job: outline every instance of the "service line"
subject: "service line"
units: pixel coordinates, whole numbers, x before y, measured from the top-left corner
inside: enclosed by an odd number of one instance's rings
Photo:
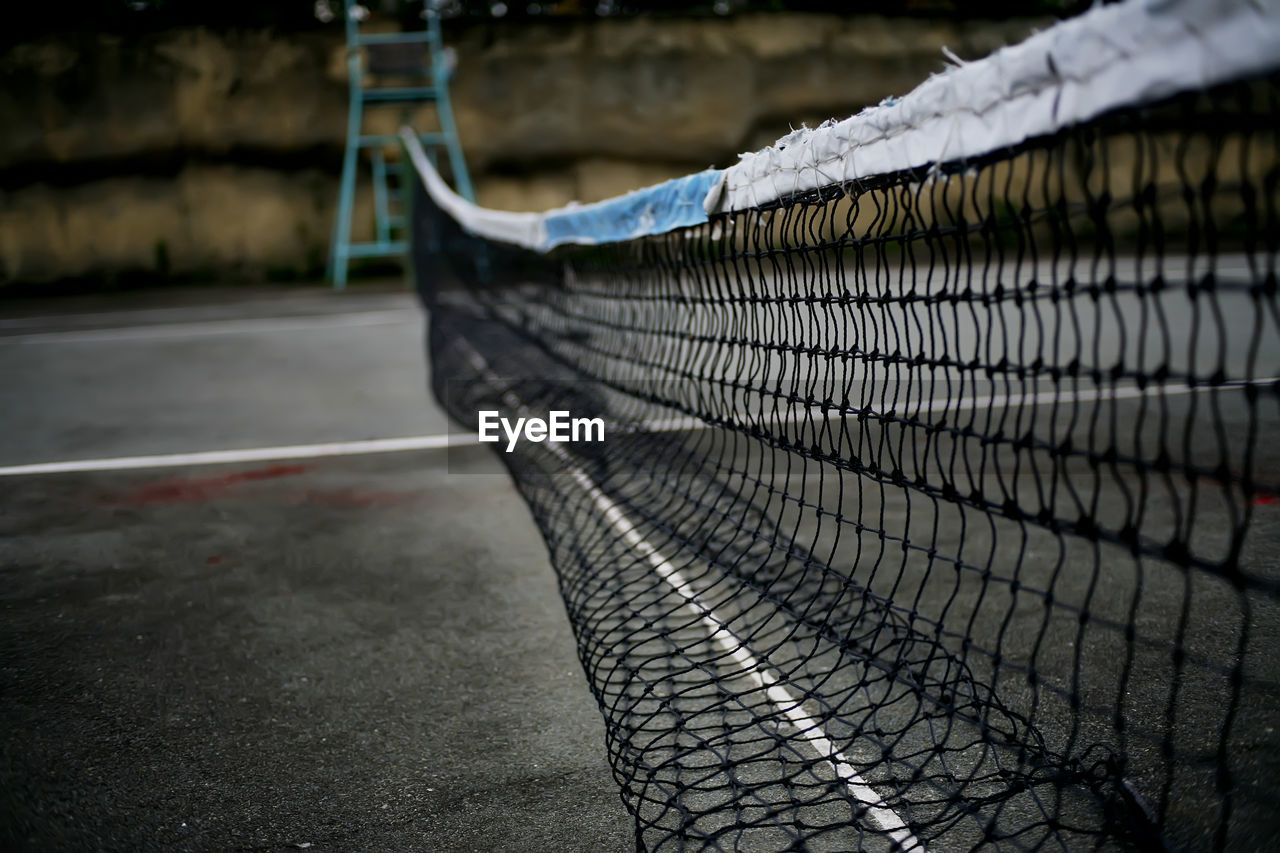
[[[38,463],[0,467],[0,476],[111,471],[167,467],[179,467],[370,454],[422,450],[442,449],[447,447],[478,444],[477,435],[464,433],[282,446],[78,460]]]

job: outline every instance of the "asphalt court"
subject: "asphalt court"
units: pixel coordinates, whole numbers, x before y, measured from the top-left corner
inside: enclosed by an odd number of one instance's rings
[[[581,672],[546,551],[518,493],[501,471],[489,449],[396,452],[0,477],[0,652],[4,697],[0,705],[0,848],[23,850],[173,849],[182,850],[626,850],[635,842],[607,763],[602,722]],[[0,305],[0,465],[439,435],[452,429],[427,392],[420,309],[404,291],[237,291],[185,291]]]
[[[298,452],[226,463],[0,476],[0,567],[6,619],[0,629],[4,681],[2,846],[19,849],[626,850],[635,840],[607,763],[603,726],[584,681],[544,545],[490,447],[319,454],[314,445],[428,438],[455,431],[427,393],[420,310],[405,292],[176,292],[107,302],[9,304],[0,318],[0,394],[5,400],[0,470],[42,463],[285,446]],[[1257,807],[1273,792],[1274,716],[1266,707],[1248,707],[1237,729],[1249,798],[1238,805],[1253,840],[1275,822]],[[1274,686],[1274,613],[1258,601],[1250,677]],[[1277,522],[1269,500],[1259,510],[1251,562],[1273,576]],[[1132,682],[1138,720],[1168,674],[1151,661]],[[714,617],[750,622],[751,602],[703,590]],[[1232,637],[1192,652],[1221,662]],[[1208,708],[1219,684],[1206,682],[1193,707]],[[1155,632],[1164,613],[1156,584],[1149,615]],[[1190,779],[1175,799],[1191,804],[1199,782]],[[1196,613],[1221,608],[1208,589]],[[979,633],[1001,620],[980,613]],[[1269,444],[1261,468],[1277,470]]]

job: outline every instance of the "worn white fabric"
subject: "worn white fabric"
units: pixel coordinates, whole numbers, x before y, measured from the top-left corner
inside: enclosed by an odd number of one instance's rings
[[[720,181],[722,174],[719,170],[708,170],[635,191],[597,203],[582,205],[576,204],[540,213],[511,213],[484,209],[462,198],[451,190],[432,166],[416,134],[410,128],[403,128],[400,133],[415,167],[432,197],[470,233],[542,252],[566,243],[588,245],[623,241],[707,222],[704,200],[710,188]]]
[[[743,155],[703,202],[708,213],[749,209],[787,196],[847,181],[986,154],[1086,121],[1114,110],[1280,68],[1280,3],[1275,0],[1132,0],[1123,4],[1098,7],[975,62],[963,64],[931,78],[903,98],[890,100],[837,123],[796,131],[759,152]]]
[[[447,212],[468,232],[482,237],[539,251],[544,251],[547,243],[545,213],[521,213],[493,210],[481,207],[457,195],[445,182],[431,164],[419,139],[412,129],[405,127],[399,131],[411,161],[435,203]]]

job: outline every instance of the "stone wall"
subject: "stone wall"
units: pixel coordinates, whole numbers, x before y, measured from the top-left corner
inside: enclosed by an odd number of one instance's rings
[[[0,57],[0,283],[32,282],[148,271],[159,275],[252,277],[315,275],[326,252],[345,126],[346,86],[343,44],[337,30],[281,36],[265,32],[178,31],[145,37],[71,36],[15,46]],[[454,98],[460,132],[482,205],[533,211],[577,200],[591,201],[705,167],[730,165],[738,152],[761,147],[796,125],[849,114],[890,94],[901,94],[941,67],[943,45],[969,59],[1023,37],[1036,22],[978,23],[802,15],[774,15],[713,19],[651,19],[515,26],[489,25],[446,34],[459,56]],[[362,193],[355,218],[365,234],[371,229],[371,205]],[[370,117],[373,130],[394,128],[400,116],[390,113]],[[425,111],[416,118],[424,128],[434,119]]]

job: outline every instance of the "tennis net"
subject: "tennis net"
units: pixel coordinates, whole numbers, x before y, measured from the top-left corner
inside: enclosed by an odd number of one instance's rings
[[[1280,443],[1280,305],[1276,304],[1280,231],[1280,20],[1274,6],[1176,2],[1101,7],[845,121],[795,133],[738,163],[610,201],[533,216],[476,209],[452,195],[410,141],[423,182],[414,207],[415,270],[430,314],[429,351],[436,394],[459,422],[476,429],[480,410],[514,419],[563,411],[604,422],[603,443],[521,443],[501,454],[545,536],[587,677],[606,722],[608,754],[642,850],[1256,849],[1276,835],[1280,761]]]

